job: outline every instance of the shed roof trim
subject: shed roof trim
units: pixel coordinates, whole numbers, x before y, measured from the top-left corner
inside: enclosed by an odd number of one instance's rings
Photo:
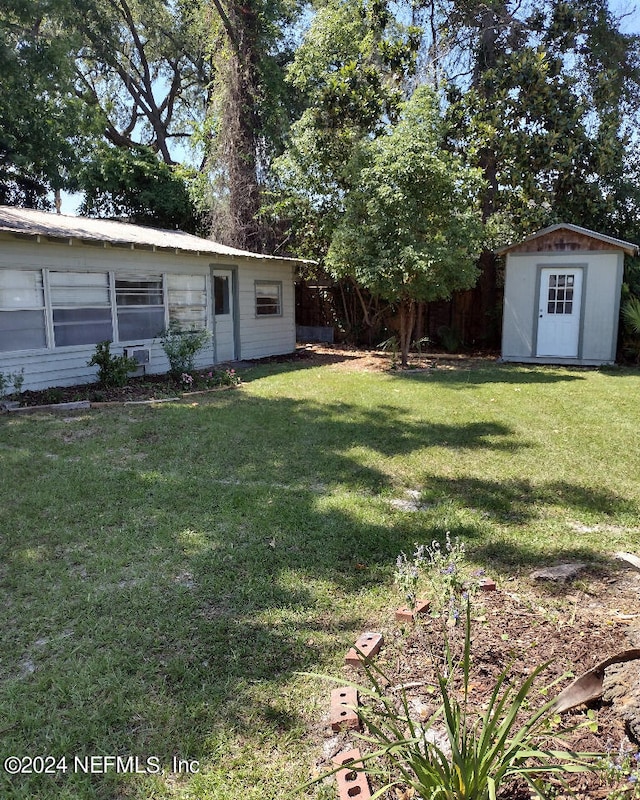
[[[496,249],[496,254],[501,255],[508,252],[525,243],[559,230],[566,230],[596,239],[613,247],[621,249],[629,255],[634,255],[638,253],[639,249],[638,245],[629,242],[605,235],[583,227],[567,223],[559,223],[543,229],[533,234],[518,242]]]
[[[133,247],[152,248],[201,254],[209,254],[232,258],[237,257],[262,260],[273,260],[303,263],[303,260],[259,254],[230,247],[182,231],[153,228],[116,221],[58,214],[36,210],[6,206],[0,206],[0,231],[31,237],[41,241],[40,237],[48,237],[69,240],[73,239],[88,242],[96,242],[118,246],[127,245]]]

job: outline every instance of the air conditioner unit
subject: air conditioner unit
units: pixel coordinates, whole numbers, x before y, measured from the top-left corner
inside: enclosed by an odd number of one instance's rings
[[[144,347],[132,346],[124,348],[124,352],[127,357],[135,359],[140,366],[148,365],[150,361],[150,349]]]

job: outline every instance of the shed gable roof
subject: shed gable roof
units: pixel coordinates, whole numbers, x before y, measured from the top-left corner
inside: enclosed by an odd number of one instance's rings
[[[575,250],[601,250],[620,249],[629,255],[635,255],[639,249],[638,245],[587,229],[580,226],[564,223],[560,223],[543,229],[527,237],[523,240],[498,249],[494,252],[500,255],[510,252],[532,253],[537,252],[565,252]]]
[[[251,259],[300,262],[302,260],[259,254],[230,247],[182,231],[153,228],[116,221],[58,214],[36,210],[5,206],[0,206],[0,231],[31,238],[45,237],[52,240],[63,239],[80,242],[136,248],[217,255],[230,258],[239,257]]]

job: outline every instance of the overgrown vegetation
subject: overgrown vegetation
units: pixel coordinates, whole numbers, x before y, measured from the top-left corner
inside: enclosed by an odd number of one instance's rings
[[[405,687],[389,691],[394,682],[368,658],[364,663],[368,684],[359,686],[359,695],[366,700],[356,709],[365,733],[359,737],[367,751],[360,761],[352,761],[349,768],[371,774],[380,796],[395,788],[397,796],[410,796],[430,800],[495,800],[505,784],[518,778],[528,784],[534,796],[543,800],[556,796],[546,778],[553,777],[562,783],[564,777],[582,771],[602,771],[605,753],[578,753],[558,748],[564,732],[556,725],[553,698],[533,711],[531,705],[534,684],[548,665],[538,665],[518,688],[513,686],[511,664],[499,675],[483,712],[478,712],[470,701],[473,627],[472,608],[478,614],[472,598],[474,583],[464,557],[464,544],[452,541],[447,531],[444,547],[437,541],[417,546],[411,560],[402,552],[396,562],[396,581],[403,589],[409,608],[415,604],[418,583],[427,582],[431,601],[431,623],[439,628],[440,649],[432,654],[433,675],[424,676],[433,682],[433,710],[424,718],[416,713]],[[463,628],[462,652],[458,658],[452,647],[456,626]]]
[[[424,800],[495,800],[503,786],[518,778],[528,784],[534,797],[546,800],[555,797],[557,784],[567,776],[582,771],[603,770],[604,753],[578,753],[558,748],[564,732],[550,724],[554,715],[552,699],[533,712],[529,708],[535,682],[547,665],[539,665],[519,687],[513,687],[508,667],[500,676],[493,689],[487,708],[480,714],[470,707],[472,649],[471,601],[467,597],[463,603],[464,646],[460,661],[455,662],[450,648],[448,628],[443,629],[443,651],[435,665],[436,709],[426,720],[418,720],[410,705],[406,691],[401,690],[399,698],[385,688],[392,684],[388,677],[372,663],[365,666],[370,686],[359,686],[359,693],[368,700],[357,711],[366,731],[363,738],[369,751],[362,760],[351,762],[350,768],[371,774],[380,792],[391,789]],[[553,787],[547,782],[550,777],[557,779]],[[381,761],[386,762],[386,768],[381,769]]]

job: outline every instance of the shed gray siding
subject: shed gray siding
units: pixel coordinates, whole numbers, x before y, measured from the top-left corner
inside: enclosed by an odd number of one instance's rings
[[[596,250],[565,253],[523,253],[513,252],[508,254],[505,281],[502,350],[502,358],[506,361],[553,363],[571,363],[589,365],[607,364],[615,362],[621,285],[623,276],[624,254],[621,250],[609,251]],[[581,313],[581,326],[578,358],[536,357],[536,338],[538,318],[540,269],[547,267],[564,267],[583,267],[584,278]]]

